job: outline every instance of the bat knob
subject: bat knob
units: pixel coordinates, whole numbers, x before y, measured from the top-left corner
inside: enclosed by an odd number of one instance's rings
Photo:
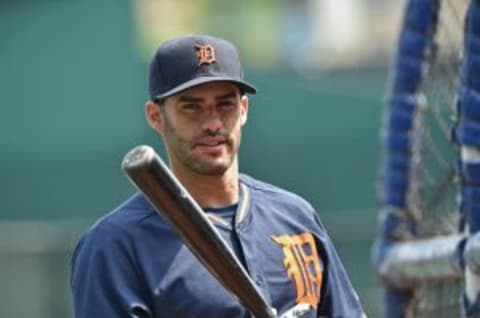
[[[279,318],[297,318],[301,317],[307,313],[312,309],[311,305],[305,303],[301,303],[299,304],[298,304],[286,312],[282,314]]]

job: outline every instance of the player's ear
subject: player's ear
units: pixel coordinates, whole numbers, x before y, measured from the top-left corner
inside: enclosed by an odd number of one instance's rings
[[[249,100],[247,95],[243,95],[241,98],[240,102],[241,104],[241,124],[243,127],[247,121],[248,116]]]
[[[161,106],[156,103],[152,101],[147,101],[145,105],[145,113],[146,119],[150,126],[156,131],[160,134],[163,134],[164,128],[163,114],[162,113]]]

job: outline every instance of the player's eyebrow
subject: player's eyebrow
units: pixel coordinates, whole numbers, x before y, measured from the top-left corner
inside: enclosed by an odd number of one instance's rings
[[[204,98],[198,97],[189,96],[181,95],[178,100],[179,102],[194,103],[200,103],[204,102]]]

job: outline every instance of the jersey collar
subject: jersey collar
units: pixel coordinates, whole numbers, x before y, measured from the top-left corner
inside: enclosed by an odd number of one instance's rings
[[[236,227],[243,222],[246,218],[248,214],[250,202],[250,191],[246,185],[240,182],[239,187],[240,192],[238,205],[234,218]],[[206,213],[208,218],[216,225],[229,230],[233,230],[231,224],[225,220],[214,213]]]

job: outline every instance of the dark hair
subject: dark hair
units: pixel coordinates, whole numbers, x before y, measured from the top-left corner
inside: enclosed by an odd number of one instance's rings
[[[165,105],[165,99],[155,99],[154,98],[153,103],[157,104],[160,108],[163,108]]]

